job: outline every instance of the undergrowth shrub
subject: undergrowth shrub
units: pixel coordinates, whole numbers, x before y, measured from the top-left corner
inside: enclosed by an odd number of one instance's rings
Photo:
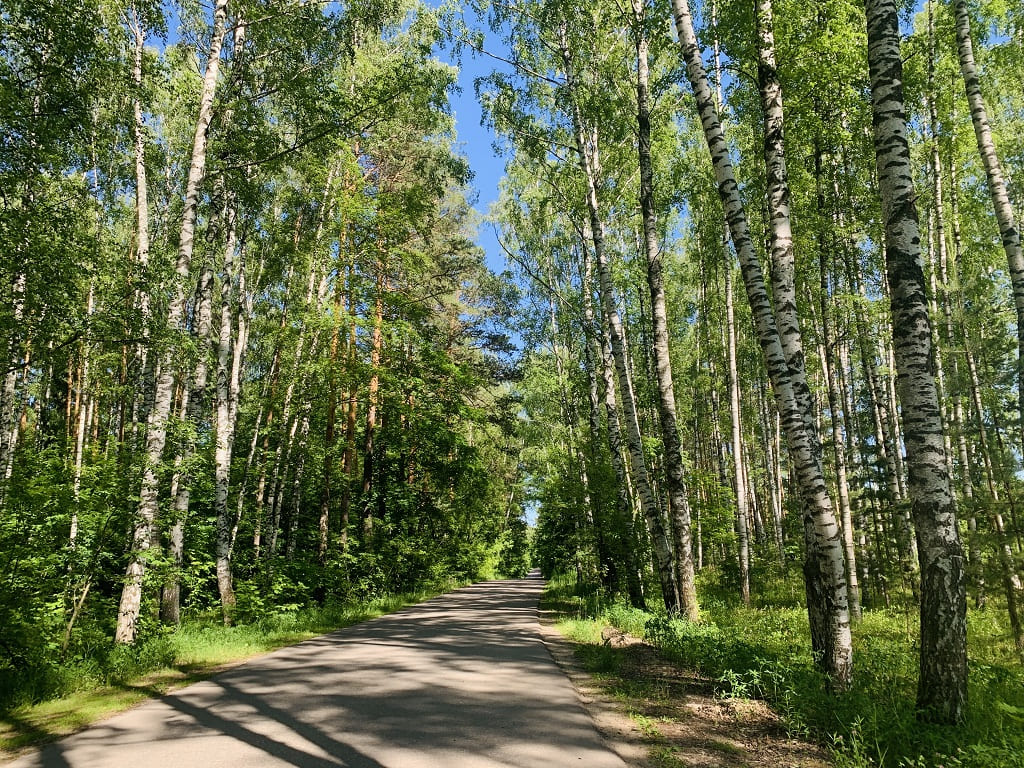
[[[224,626],[219,610],[191,617],[175,630],[146,621],[136,643],[130,646],[113,644],[107,635],[98,635],[87,643],[81,642],[61,660],[57,652],[20,659],[18,664],[0,662],[0,713],[22,706],[35,704],[103,686],[124,684],[159,670],[174,669],[188,672],[273,649],[296,641],[383,614],[447,591],[460,585],[453,580],[445,579],[399,594],[385,594],[362,600],[341,601],[331,600],[322,605],[273,604],[244,582],[238,586],[239,605],[234,626]]]
[[[721,696],[760,697],[771,703],[793,734],[809,736],[831,747],[837,768],[1024,768],[1024,670],[1014,652],[1000,606],[969,613],[969,707],[965,723],[953,728],[918,722],[915,706],[918,660],[916,615],[908,610],[871,610],[854,628],[854,681],[851,690],[840,694],[830,693],[826,679],[813,664],[806,611],[791,601],[792,589],[785,585],[773,587],[784,606],[769,606],[763,599],[750,608],[729,604],[712,591],[702,602],[702,621],[697,623],[640,610],[619,602],[594,606],[600,595],[596,590],[555,579],[552,593],[581,620],[585,614],[649,641],[671,659],[716,682]]]

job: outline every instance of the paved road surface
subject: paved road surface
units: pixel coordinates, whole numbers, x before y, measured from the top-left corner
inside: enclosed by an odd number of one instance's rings
[[[372,768],[624,768],[624,763],[605,746],[565,675],[552,660],[539,635],[537,603],[544,582],[535,578],[477,584],[404,610],[266,655],[205,681],[144,704],[14,762],[8,768],[202,768],[278,766]]]

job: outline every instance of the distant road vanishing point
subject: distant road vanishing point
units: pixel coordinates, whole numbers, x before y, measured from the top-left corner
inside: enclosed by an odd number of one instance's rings
[[[544,581],[536,577],[476,584],[389,615],[265,655],[207,680],[143,704],[12,762],[8,768],[260,768],[272,766],[378,768],[622,768],[626,764],[605,745],[567,677],[553,661],[540,636],[538,602]]]

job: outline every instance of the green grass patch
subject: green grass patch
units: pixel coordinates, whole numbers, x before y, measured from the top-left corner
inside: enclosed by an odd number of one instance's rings
[[[226,627],[211,615],[188,621],[175,631],[153,635],[130,647],[102,648],[94,656],[52,668],[28,680],[20,692],[22,698],[36,698],[0,711],[0,753],[11,753],[70,734],[98,720],[131,707],[144,700],[210,677],[229,665],[421,602],[460,586],[454,583],[445,583],[417,591],[374,599],[358,604],[306,608],[283,612],[270,612],[253,621]]]
[[[917,720],[915,706],[917,675],[916,616],[906,610],[872,610],[854,628],[854,685],[848,693],[830,694],[824,677],[813,665],[806,611],[788,599],[783,605],[746,608],[704,595],[701,623],[688,622],[606,601],[592,614],[598,626],[606,623],[649,641],[670,659],[717,682],[722,696],[757,697],[769,701],[795,735],[808,736],[831,747],[838,768],[1024,768],[1024,670],[1015,654],[1004,619],[1006,613],[993,603],[984,611],[970,611],[968,619],[970,667],[968,715],[964,723],[955,727],[928,725]],[[600,593],[557,578],[550,585],[552,605],[591,606]],[[581,638],[586,634],[579,614],[568,624]],[[574,601],[565,594],[580,593]]]

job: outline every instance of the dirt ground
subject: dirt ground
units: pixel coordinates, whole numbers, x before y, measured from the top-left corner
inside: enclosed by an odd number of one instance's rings
[[[558,632],[551,617],[543,617],[542,635],[557,663],[566,671],[603,736],[627,763],[638,768],[828,768],[831,764],[822,747],[790,737],[776,714],[763,702],[745,699],[724,699],[715,695],[713,684],[663,659],[653,647],[609,627],[604,632],[605,644],[615,649],[620,659],[616,673],[590,675],[575,654],[576,646]]]

